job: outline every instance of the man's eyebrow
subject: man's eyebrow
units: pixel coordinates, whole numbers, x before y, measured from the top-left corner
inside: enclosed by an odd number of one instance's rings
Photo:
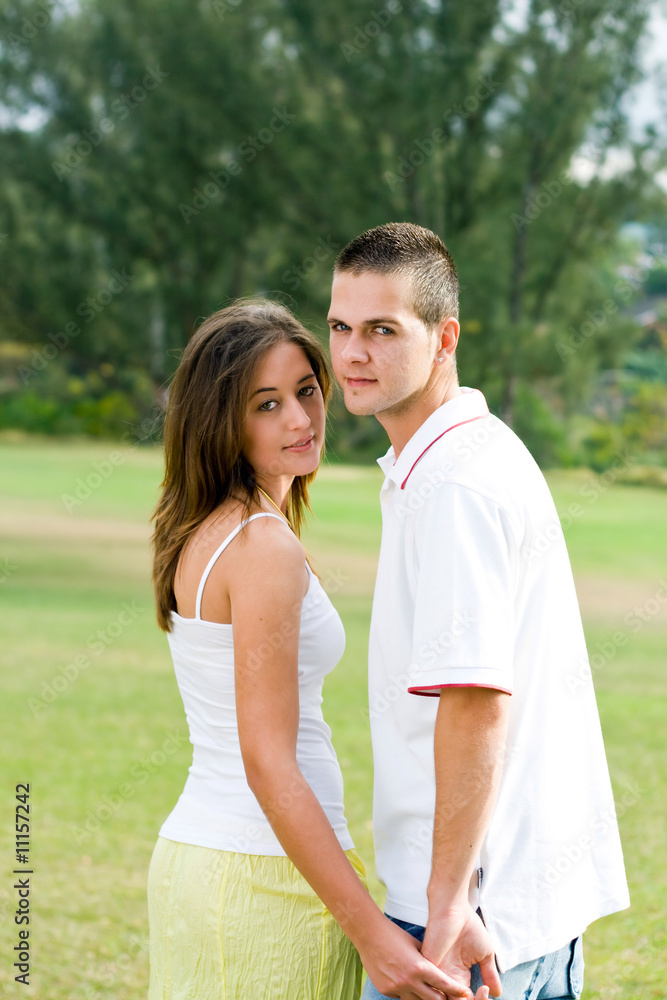
[[[275,392],[280,391],[275,387],[265,387],[257,389],[253,392],[253,396],[260,393],[265,392]],[[316,376],[314,372],[311,372],[298,380],[297,385],[299,385],[304,382],[311,378]]]
[[[391,317],[382,317],[378,318],[374,318],[363,321],[362,325],[373,326],[386,324],[393,325],[401,325],[399,320]]]
[[[373,326],[387,324],[387,325],[400,326],[401,324],[398,319],[391,317],[381,317],[379,318],[370,318],[361,322],[361,326]],[[342,323],[345,325],[349,325],[345,322],[334,317],[330,316],[327,319],[327,323],[334,324]]]

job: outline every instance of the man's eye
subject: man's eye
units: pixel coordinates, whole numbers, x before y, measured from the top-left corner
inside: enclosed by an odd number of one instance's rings
[[[382,333],[384,335],[390,335],[394,333],[394,332],[391,328],[384,326],[378,326],[380,327],[375,328]]]

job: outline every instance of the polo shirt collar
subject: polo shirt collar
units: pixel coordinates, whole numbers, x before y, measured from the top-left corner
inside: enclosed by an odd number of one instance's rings
[[[460,394],[454,397],[435,410],[418,429],[406,444],[397,460],[392,445],[386,454],[376,460],[387,478],[391,480],[400,487],[404,486],[412,470],[422,456],[435,441],[448,431],[461,424],[481,418],[490,412],[484,396],[479,390],[461,386]]]

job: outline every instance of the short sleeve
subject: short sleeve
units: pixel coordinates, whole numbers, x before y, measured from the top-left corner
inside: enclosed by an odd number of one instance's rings
[[[515,629],[514,610],[518,548],[514,529],[508,514],[496,503],[473,489],[455,482],[441,484],[415,516],[411,545],[414,562],[415,614],[411,656],[409,693],[437,696],[441,688],[448,686],[481,686],[512,692]]]

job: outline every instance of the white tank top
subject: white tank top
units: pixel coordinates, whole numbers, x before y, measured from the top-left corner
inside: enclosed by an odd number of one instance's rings
[[[185,787],[175,807],[160,829],[161,836],[175,841],[245,854],[280,856],[286,855],[247,782],[239,742],[235,703],[233,625],[202,620],[201,603],[204,586],[213,565],[230,542],[249,521],[266,516],[282,520],[277,514],[259,513],[242,522],[218,547],[205,569],[198,587],[194,618],[184,618],[172,611],[172,631],[167,633],[177,680],[186,714],[194,754]],[[296,758],[301,771],[320,802],[344,851],[353,847],[344,813],[342,776],[321,707],[323,679],[340,660],[346,643],[342,622],[319,581],[309,568],[310,585],[302,606],[298,656],[299,720]]]

